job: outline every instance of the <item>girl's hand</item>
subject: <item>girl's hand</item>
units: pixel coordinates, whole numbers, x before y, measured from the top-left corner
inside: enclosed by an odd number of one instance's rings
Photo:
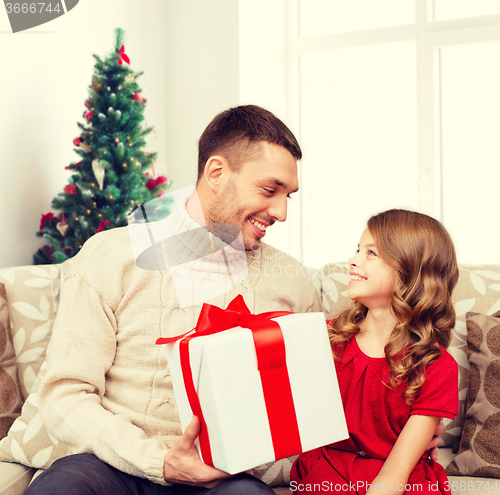
[[[441,417],[437,427],[434,436],[429,444],[425,450],[430,450],[430,456],[432,460],[436,462],[438,459],[438,448],[441,442],[441,435],[444,431],[444,423]]]

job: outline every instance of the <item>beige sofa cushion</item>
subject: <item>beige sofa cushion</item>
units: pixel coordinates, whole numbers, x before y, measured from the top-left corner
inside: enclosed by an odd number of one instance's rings
[[[18,462],[26,466],[41,469],[45,469],[51,466],[56,460],[69,454],[69,450],[67,446],[48,434],[38,410],[38,388],[45,373],[46,363],[44,362],[35,383],[32,391],[23,405],[21,416],[15,420],[6,437],[0,441],[0,461]]]
[[[21,495],[29,485],[35,471],[34,469],[23,466],[19,464],[11,463],[0,463],[0,470],[1,475],[0,480],[0,495]]]
[[[48,266],[29,266],[0,270],[0,280],[5,286],[9,307],[12,335],[23,401],[26,399],[32,388],[45,357],[59,300],[60,270],[58,266]]]
[[[48,467],[54,460],[67,452],[66,447],[62,447],[46,433],[37,408],[37,389],[42,376],[40,371],[44,362],[54,320],[57,310],[59,298],[61,266],[48,266],[29,266],[0,270],[0,282],[5,285],[10,310],[14,363],[17,370],[21,399],[18,405],[17,418],[12,425],[7,436],[0,441],[0,460],[20,463],[30,467]]]

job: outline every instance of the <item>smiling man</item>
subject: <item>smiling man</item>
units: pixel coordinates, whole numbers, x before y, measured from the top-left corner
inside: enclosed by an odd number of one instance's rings
[[[207,223],[229,223],[237,226],[240,230],[246,250],[253,250],[257,248],[267,229],[277,221],[284,222],[287,216],[287,202],[290,195],[298,190],[297,161],[302,156],[300,146],[289,129],[271,113],[257,106],[245,106],[225,111],[216,117],[202,134],[199,143],[199,157],[197,191]],[[195,208],[191,208],[195,199],[191,198],[187,205],[188,212],[196,219]]]
[[[39,407],[48,432],[69,447],[74,454],[61,459],[34,480],[26,494],[144,494],[185,495],[207,493],[211,495],[273,493],[268,486],[250,475],[232,476],[202,463],[194,446],[200,425],[196,416],[183,433],[180,426],[172,384],[164,350],[154,344],[158,338],[180,335],[194,327],[204,301],[223,308],[240,293],[252,313],[282,310],[296,312],[322,311],[320,300],[303,267],[296,260],[264,243],[266,232],[276,221],[286,221],[288,197],[298,189],[297,160],[301,158],[301,150],[291,131],[273,114],[257,106],[240,106],[220,113],[208,126],[199,140],[198,177],[195,194],[181,202],[168,218],[150,226],[169,240],[154,251],[147,269],[137,261],[129,227],[117,228],[94,235],[76,256],[66,278],[51,342],[46,376],[39,390]],[[233,273],[245,275],[227,285],[228,266],[236,267]],[[226,246],[213,236],[224,237],[223,225],[229,225]],[[164,245],[168,251],[157,266]]]

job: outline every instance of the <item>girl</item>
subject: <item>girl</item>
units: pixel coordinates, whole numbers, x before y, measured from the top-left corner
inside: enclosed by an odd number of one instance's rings
[[[301,454],[292,467],[291,478],[293,491],[366,494],[372,492],[419,494],[451,494],[443,467],[429,459],[426,450],[441,416],[453,419],[458,412],[458,366],[447,350],[455,320],[451,294],[458,280],[458,270],[454,246],[448,233],[438,221],[426,215],[404,210],[390,210],[371,217],[361,238],[356,255],[349,260],[350,274],[348,297],[355,301],[352,307],[340,313],[328,326],[350,438],[346,440]]]

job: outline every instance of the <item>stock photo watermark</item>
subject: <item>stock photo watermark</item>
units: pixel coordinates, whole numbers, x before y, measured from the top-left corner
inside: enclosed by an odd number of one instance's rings
[[[79,2],[79,0],[49,0],[44,2],[32,1],[20,1],[4,0],[4,4],[9,20],[11,27],[13,33],[24,31],[49,22],[64,15],[75,7]]]
[[[324,481],[320,483],[299,483],[291,480],[289,489],[293,492],[297,491],[310,493],[319,492],[341,492],[350,493],[362,490],[366,491],[370,490],[376,492],[392,492],[395,487],[398,491],[414,492],[412,493],[425,492],[441,492],[441,488],[437,482],[433,482],[398,484],[396,487],[390,484],[380,483],[372,484],[364,481],[337,483],[336,482]],[[455,492],[459,490],[463,492],[473,493],[476,491],[485,490],[498,491],[498,481],[492,481],[472,480],[464,481],[447,481],[442,483],[445,489]]]
[[[136,208],[128,217],[128,227],[132,250],[137,267],[141,269],[160,272],[166,270],[170,272],[177,298],[174,307],[184,307],[203,303],[217,296],[228,292],[244,282],[249,274],[255,281],[261,277],[276,278],[310,277],[310,270],[300,263],[289,263],[289,256],[300,259],[301,255],[299,251],[288,254],[264,244],[254,250],[246,250],[241,232],[238,226],[228,223],[212,223],[208,226],[189,223],[181,212],[185,210],[185,204],[188,197],[202,211],[196,192],[189,187],[147,202]],[[347,285],[349,280],[348,264],[336,264],[323,268],[322,275],[331,277]],[[170,308],[169,303],[161,307]]]

